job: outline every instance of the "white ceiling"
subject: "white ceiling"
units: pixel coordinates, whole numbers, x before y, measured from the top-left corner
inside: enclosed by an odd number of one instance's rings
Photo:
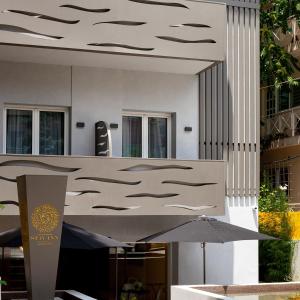
[[[226,7],[222,4],[210,3],[188,0],[92,0],[87,1],[79,0],[46,0],[42,1],[38,0],[0,0],[0,56],[2,60],[22,61],[44,63],[97,66],[115,68],[195,74],[215,63],[223,60],[225,51]],[[21,45],[27,47],[15,47]]]

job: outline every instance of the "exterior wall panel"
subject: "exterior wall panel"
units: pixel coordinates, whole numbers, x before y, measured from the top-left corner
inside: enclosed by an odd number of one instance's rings
[[[66,175],[68,179],[66,199],[66,205],[64,211],[64,215],[96,215],[100,216],[107,215],[131,216],[136,215],[172,215],[176,216],[183,215],[224,215],[224,161],[179,160],[157,159],[90,157],[60,156],[30,156],[0,155],[0,184],[1,196],[0,203],[5,204],[0,215],[19,215],[19,204],[15,179],[24,174],[37,175]]]

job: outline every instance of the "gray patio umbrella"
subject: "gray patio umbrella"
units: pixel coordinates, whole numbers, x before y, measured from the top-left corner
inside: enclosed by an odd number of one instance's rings
[[[118,269],[118,261],[117,248],[131,248],[131,246],[125,243],[123,243],[102,235],[90,232],[80,227],[63,222],[62,230],[61,243],[61,248],[68,249],[83,249],[88,250],[106,248],[116,248],[116,300],[117,298],[117,293],[118,283],[117,279]],[[22,246],[21,232],[20,228],[16,228],[0,233],[0,247],[18,247]]]
[[[90,232],[80,227],[66,223],[64,222],[62,227],[61,248],[70,249],[90,249],[113,248],[130,248],[131,246],[127,244],[123,243],[102,235]],[[16,228],[0,233],[0,247],[18,247],[22,246],[21,232],[20,228]]]
[[[140,240],[137,242],[201,242],[203,251],[203,271],[204,285],[206,281],[205,254],[205,249],[206,243],[222,243],[243,240],[268,240],[272,239],[276,240],[276,238],[227,223],[219,221],[217,219],[205,217],[199,217],[195,219],[161,232],[151,235]]]

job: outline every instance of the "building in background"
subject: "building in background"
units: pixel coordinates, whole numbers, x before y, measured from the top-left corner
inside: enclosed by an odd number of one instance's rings
[[[102,120],[111,125],[112,157],[172,158],[188,160],[224,160],[226,164],[226,183],[225,212],[221,219],[246,228],[257,230],[257,200],[259,184],[259,1],[222,0],[217,3],[213,1],[177,1],[175,5],[164,0],[155,4],[145,1],[103,1],[99,8],[99,2],[93,1],[86,7],[59,4],[55,1],[42,7],[35,0],[27,1],[26,7],[18,1],[6,0],[0,3],[2,23],[0,27],[0,125],[1,135],[0,144],[4,154],[51,155],[82,155],[89,156],[95,154],[95,123]],[[218,284],[256,283],[258,279],[258,245],[254,240],[220,245],[207,245],[207,282]],[[167,224],[185,221],[189,216],[113,216],[85,216],[83,211],[75,220],[77,225],[126,241],[134,240],[142,234],[147,235]],[[194,284],[202,282],[202,273],[200,244],[183,244],[169,247],[164,271],[169,284]],[[1,231],[17,225],[18,218],[15,212],[7,213],[3,210],[0,217]],[[36,12],[39,17],[32,18],[26,11]],[[114,11],[121,11],[125,13],[114,15]],[[60,20],[51,20],[50,15]],[[198,214],[209,214],[208,210]]]
[[[295,210],[300,209],[300,189],[298,184],[300,177],[300,84],[296,86],[291,86],[287,83],[283,83],[281,88],[277,88],[273,85],[261,88],[261,166],[262,174],[269,180],[273,187],[281,186],[285,188],[288,196],[291,207]],[[300,33],[299,28],[295,19],[291,18],[289,22],[291,29],[286,34],[278,33],[279,44],[284,47],[299,61],[300,57],[299,46],[299,39]],[[300,74],[299,64],[295,63],[295,72],[293,76],[300,83]]]

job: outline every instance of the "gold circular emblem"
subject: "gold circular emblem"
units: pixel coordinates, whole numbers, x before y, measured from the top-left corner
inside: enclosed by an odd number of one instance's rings
[[[54,230],[55,230],[58,225],[59,221],[59,216],[60,218],[59,212],[55,207],[50,204],[45,204],[39,206],[35,208],[31,216],[31,219],[33,227],[40,233],[45,234],[50,233]]]

